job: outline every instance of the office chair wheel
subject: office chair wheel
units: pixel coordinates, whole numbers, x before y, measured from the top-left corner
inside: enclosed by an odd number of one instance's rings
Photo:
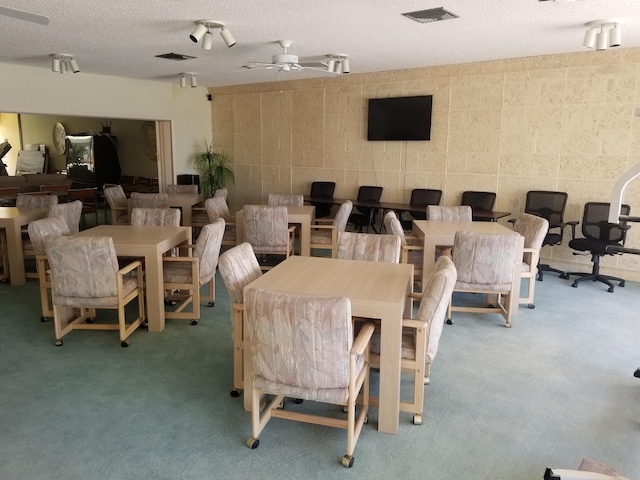
[[[126,348],[130,345],[129,344],[126,340],[121,342],[121,347]]]
[[[568,279],[570,278],[569,274],[565,273],[563,273],[559,275],[559,278],[564,279]]]
[[[55,346],[62,346],[63,344],[63,343],[62,339],[56,339],[55,342]]]
[[[446,322],[448,325],[453,325],[453,321],[451,319],[447,319]]]
[[[198,321],[196,320],[192,320],[191,325],[197,325],[198,323]]]
[[[294,401],[295,404],[299,404],[303,403],[303,399],[299,398],[295,398]]]
[[[530,309],[535,309],[535,304],[528,304],[527,308],[528,307]]]
[[[640,378],[640,368],[638,368],[634,373],[634,377],[639,378]]]
[[[209,307],[213,307],[215,303],[213,300],[212,302],[208,302],[207,305]]]
[[[354,461],[354,457],[349,455],[344,455],[341,462],[343,466],[347,468],[351,468],[353,465]]]
[[[416,425],[421,425],[422,423],[422,418],[420,414],[414,414],[413,419],[413,424]]]
[[[610,293],[612,293],[614,290],[614,288],[612,287],[610,287],[606,290]]]
[[[620,287],[624,287],[625,286],[625,282],[623,279],[619,284]]]
[[[570,285],[574,288],[577,288],[578,286],[578,285],[575,281]]]
[[[246,443],[248,447],[252,449],[256,449],[259,445],[259,439],[251,437],[247,440],[247,442]]]
[[[231,397],[236,398],[240,396],[240,392],[236,389],[232,389],[230,393]]]

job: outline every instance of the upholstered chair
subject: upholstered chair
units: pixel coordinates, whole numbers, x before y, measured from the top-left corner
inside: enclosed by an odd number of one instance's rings
[[[304,202],[304,195],[300,194],[293,194],[289,195],[285,194],[268,194],[268,206],[303,206]]]
[[[430,221],[441,221],[464,222],[472,222],[472,208],[469,206],[451,206],[429,205],[427,207],[427,219]]]
[[[111,212],[111,224],[130,224],[128,201],[125,193],[121,185],[116,185],[109,187],[105,187],[103,191]]]
[[[122,347],[129,347],[129,336],[145,321],[144,304],[142,262],[137,260],[119,270],[113,239],[109,237],[45,237],[45,249],[50,266],[56,346],[62,345],[62,338],[71,331],[77,329],[118,330]],[[118,323],[97,323],[95,319],[95,309],[116,309],[118,313]],[[136,318],[127,323],[125,306],[137,298],[138,307]],[[87,322],[87,318],[94,318],[91,323]]]
[[[399,263],[401,248],[401,241],[399,236],[387,234],[374,234],[350,232],[339,233],[338,240],[337,259],[345,259],[360,260],[382,262]]]
[[[79,225],[83,206],[81,200],[76,200],[71,202],[53,205],[49,208],[48,217],[61,216],[65,218],[71,234],[79,232]]]
[[[58,198],[56,195],[46,194],[39,194],[19,193],[16,199],[16,207],[33,208],[49,208],[50,206],[58,204]]]
[[[247,337],[252,359],[253,385],[252,408],[252,436],[246,441],[249,448],[256,448],[260,442],[258,438],[270,419],[275,417],[347,429],[347,448],[342,460],[342,466],[351,467],[354,461],[353,453],[363,426],[367,419],[369,399],[369,342],[374,330],[372,323],[366,323],[354,341],[351,314],[351,304],[349,298],[291,295],[257,289],[248,289],[245,295],[245,304],[247,319]],[[347,418],[322,416],[318,413],[303,414],[278,407],[286,397],[343,405],[347,407]],[[262,398],[264,394],[274,395],[261,412]],[[360,410],[355,412],[357,402]]]
[[[181,213],[179,209],[175,208],[133,208],[131,214],[131,225],[142,226],[180,226],[180,221]]]
[[[131,195],[132,208],[169,208],[168,194],[164,193],[148,193],[132,192]]]
[[[218,188],[220,189],[216,189],[213,195],[213,197],[223,197],[227,202],[228,198],[228,189],[226,188]]]
[[[192,185],[166,185],[165,192],[169,194],[198,194],[198,185],[190,184]]]
[[[534,300],[536,280],[541,248],[548,232],[549,222],[545,219],[541,217],[525,213],[521,213],[516,218],[513,227],[514,231],[520,233],[524,238],[523,258],[521,272],[521,278],[527,280],[527,295],[524,297],[519,297],[519,304],[527,304],[529,309],[535,308]]]
[[[424,260],[424,247],[419,238],[413,235],[406,235],[399,219],[394,211],[390,211],[385,214],[384,221],[385,230],[390,234],[397,235],[401,241],[401,263],[406,263],[414,265],[414,285],[421,289],[423,264]]]
[[[228,291],[231,309],[231,318],[233,330],[233,346],[234,372],[233,389],[230,396],[239,397],[239,390],[244,390],[244,343],[245,339],[243,322],[244,310],[244,287],[262,275],[262,271],[250,244],[244,242],[220,254],[218,267],[219,273]]]
[[[232,246],[236,245],[236,223],[235,218],[231,216],[226,200],[223,196],[215,196],[208,199],[204,202],[205,209],[209,223],[221,218],[225,220],[225,231],[222,243],[224,245]]]
[[[352,210],[353,206],[352,202],[348,200],[341,204],[333,219],[328,219],[330,223],[324,221],[325,219],[316,220],[316,224],[311,226],[310,239],[310,247],[313,254],[316,249],[330,250],[332,259],[337,257],[337,241],[339,234],[345,231],[347,222]]]
[[[172,319],[192,319],[191,324],[195,326],[200,318],[200,300],[208,300],[208,306],[213,306],[215,301],[215,274],[217,266],[221,243],[225,227],[224,220],[219,219],[203,227],[195,245],[181,246],[180,251],[187,250],[190,256],[167,257],[163,258],[163,274],[164,288],[168,292],[167,301],[180,301],[176,308],[165,312],[165,318]],[[201,297],[200,287],[206,284],[208,285],[208,293]],[[189,304],[193,304],[191,311],[184,311]]]
[[[255,254],[260,256],[262,270],[268,270],[281,260],[294,254],[294,241],[295,227],[288,225],[288,212],[286,206],[244,205],[243,210],[244,232],[244,240],[251,244]]]

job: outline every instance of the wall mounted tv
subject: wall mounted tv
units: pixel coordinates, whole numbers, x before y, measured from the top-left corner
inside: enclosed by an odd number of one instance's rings
[[[367,140],[395,141],[406,140],[430,140],[432,105],[432,95],[417,96],[369,99]]]

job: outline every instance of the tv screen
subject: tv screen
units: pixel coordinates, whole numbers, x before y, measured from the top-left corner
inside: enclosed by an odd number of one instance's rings
[[[419,96],[369,99],[367,140],[385,140],[389,141],[406,140],[430,140],[432,103],[432,95]]]

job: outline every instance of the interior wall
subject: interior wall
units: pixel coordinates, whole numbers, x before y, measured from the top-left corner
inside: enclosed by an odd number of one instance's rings
[[[20,140],[18,118],[17,114],[5,113],[0,113],[0,144],[6,140],[8,141],[12,148],[1,160],[6,166],[7,173],[14,176],[17,162],[17,156],[20,149]]]
[[[213,138],[234,160],[236,180],[231,199],[232,210],[248,203],[264,203],[268,193],[308,193],[312,180],[335,180],[337,197],[355,198],[360,185],[383,185],[383,201],[408,203],[412,188],[434,188],[443,190],[443,205],[457,205],[464,190],[496,191],[497,195],[496,211],[523,212],[527,190],[556,190],[569,192],[569,201],[565,220],[580,220],[585,201],[609,201],[614,182],[623,172],[640,161],[640,118],[634,114],[640,105],[640,49],[624,49],[383,72],[299,81],[244,85],[208,89],[213,96],[212,111]],[[370,98],[433,94],[433,117],[431,141],[373,142],[366,141],[367,102]],[[590,269],[590,256],[574,256],[566,245],[571,234],[567,232],[563,247],[545,248],[541,255],[555,265],[576,270]],[[629,255],[605,257],[602,268],[631,280],[640,280],[640,257]],[[640,181],[628,186],[624,200],[637,215],[640,210]],[[627,245],[640,246],[640,227],[630,229]]]

